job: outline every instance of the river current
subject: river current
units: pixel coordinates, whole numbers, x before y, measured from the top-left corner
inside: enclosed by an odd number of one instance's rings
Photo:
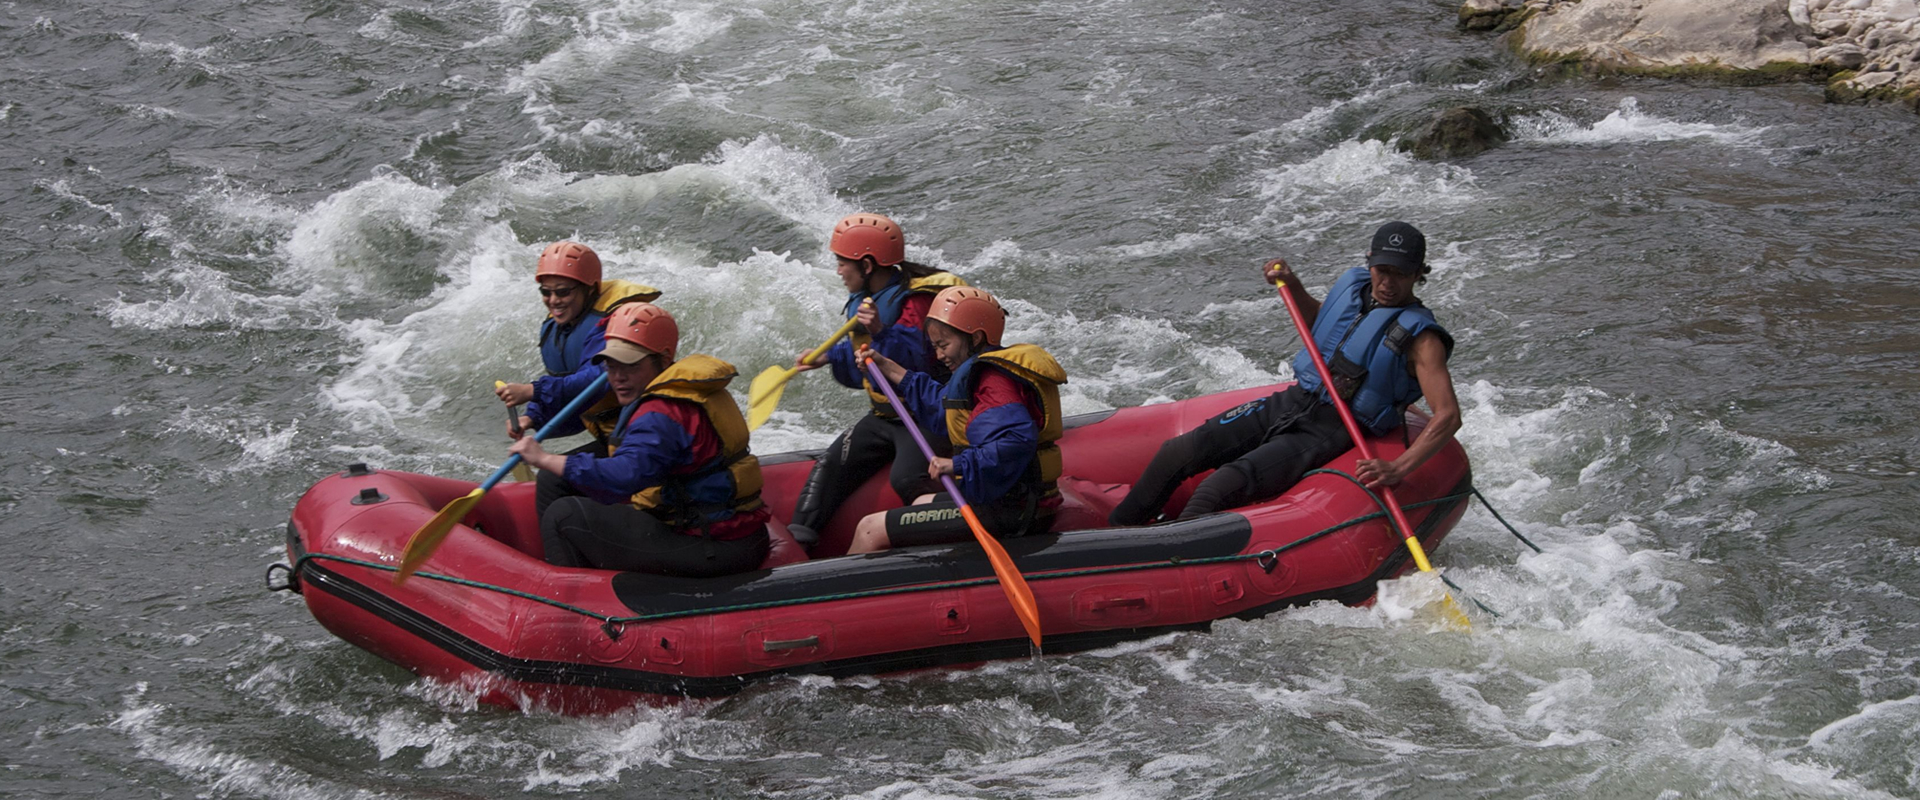
[[[0,795],[19,797],[397,798],[538,796],[768,798],[1839,798],[1920,796],[1920,529],[1908,515],[1920,500],[1920,333],[1920,118],[1898,107],[1826,105],[1812,84],[1756,87],[1535,73],[1486,36],[1455,31],[1453,3],[1423,0],[1324,3],[912,0],[306,0],[290,3],[19,1],[0,13],[0,262],[9,278],[0,442]],[[750,374],[790,359],[832,330],[842,298],[824,243],[833,221],[857,209],[893,214],[908,231],[910,257],[953,270],[1007,300],[1012,340],[1042,343],[1067,367],[1069,413],[1148,403],[1284,380],[1296,341],[1257,264],[1284,254],[1317,293],[1358,259],[1374,226],[1404,218],[1428,232],[1435,272],[1419,292],[1460,342],[1452,360],[1477,487],[1545,553],[1529,552],[1477,506],[1434,554],[1437,567],[1501,615],[1461,634],[1383,607],[1314,606],[1088,653],[901,676],[779,679],[730,698],[579,719],[478,707],[468,692],[424,682],[324,632],[296,596],[263,590],[293,500],[349,461],[479,479],[505,456],[492,380],[534,375],[539,307],[530,276],[542,243],[572,237],[597,248],[614,276],[661,286],[692,351],[720,355]],[[796,380],[753,446],[762,454],[822,446],[861,412],[863,399],[815,375]],[[1411,159],[1396,144],[1442,108],[1485,107],[1513,137],[1497,150],[1448,163]]]

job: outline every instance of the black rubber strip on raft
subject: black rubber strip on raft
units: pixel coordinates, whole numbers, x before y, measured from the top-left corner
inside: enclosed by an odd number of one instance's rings
[[[995,574],[983,550],[974,541],[898,549],[878,553],[827,559],[714,578],[686,578],[625,572],[612,578],[612,587],[623,604],[639,616],[825,597],[896,587],[991,578]],[[1229,556],[1244,552],[1252,536],[1251,523],[1241,514],[1223,513],[1149,527],[1066,532],[1002,540],[1003,546],[1021,571],[1029,573]]]

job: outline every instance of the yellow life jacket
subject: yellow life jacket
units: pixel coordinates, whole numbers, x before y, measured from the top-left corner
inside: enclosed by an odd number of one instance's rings
[[[930,270],[917,276],[911,273],[905,275],[905,295],[922,294],[934,295],[947,287],[969,285],[961,277],[945,271]],[[885,395],[873,386],[870,377],[863,377],[862,382],[874,413],[884,419],[890,419],[896,416]],[[859,347],[871,344],[871,336],[864,327],[856,326],[849,336],[853,349],[857,351]],[[918,369],[923,365],[904,365],[911,369]],[[904,305],[904,296],[900,302]]]
[[[642,510],[654,510],[676,528],[704,527],[739,514],[754,511],[763,505],[760,493],[764,483],[757,458],[749,452],[749,435],[745,419],[726,387],[738,373],[732,365],[707,355],[692,355],[675,362],[650,383],[640,399],[666,398],[697,403],[709,425],[713,427],[720,441],[721,455],[691,471],[669,475],[662,483],[632,495],[631,503]]]
[[[1057,481],[1062,473],[1062,457],[1057,442],[1063,435],[1063,416],[1058,387],[1068,381],[1064,370],[1051,355],[1037,345],[1019,344],[975,356],[970,363],[962,366],[949,383],[943,401],[948,436],[956,454],[968,448],[967,428],[973,412],[973,392],[983,364],[1002,369],[1034,392],[1041,402],[1044,419],[1039,421],[1038,450],[1023,479],[1043,498],[1058,495]]]
[[[597,284],[595,299],[590,312],[604,317],[620,305],[632,302],[651,302],[661,295],[663,291],[650,286],[620,279],[606,279]],[[619,421],[618,417],[622,407],[609,389],[599,400],[582,412],[579,417],[587,432],[604,445],[608,440]]]

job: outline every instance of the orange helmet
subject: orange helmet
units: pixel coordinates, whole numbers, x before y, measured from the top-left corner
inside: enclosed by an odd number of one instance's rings
[[[549,245],[541,254],[535,276],[536,281],[549,276],[571,279],[592,288],[600,282],[602,275],[602,267],[600,259],[592,249],[584,245],[569,241],[560,241]]]
[[[837,256],[853,260],[870,255],[879,266],[894,266],[905,260],[904,233],[894,221],[883,215],[867,213],[857,213],[843,218],[834,228],[830,241],[830,250]]]
[[[958,330],[969,334],[977,332],[984,334],[988,343],[998,347],[1005,327],[1005,311],[990,293],[973,286],[950,286],[936,295],[928,312],[928,318],[940,321]]]
[[[677,324],[672,315],[660,307],[644,302],[633,302],[618,306],[606,319],[605,348],[599,356],[630,364],[653,354],[663,355],[669,363],[675,359],[679,335]]]

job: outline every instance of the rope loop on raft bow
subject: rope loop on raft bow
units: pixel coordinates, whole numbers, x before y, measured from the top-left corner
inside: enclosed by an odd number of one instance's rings
[[[265,576],[266,588],[271,592],[284,591],[291,591],[296,594],[301,594],[302,591],[294,565],[282,563],[273,563],[267,568]],[[275,575],[276,571],[286,573],[282,583],[276,584]]]

